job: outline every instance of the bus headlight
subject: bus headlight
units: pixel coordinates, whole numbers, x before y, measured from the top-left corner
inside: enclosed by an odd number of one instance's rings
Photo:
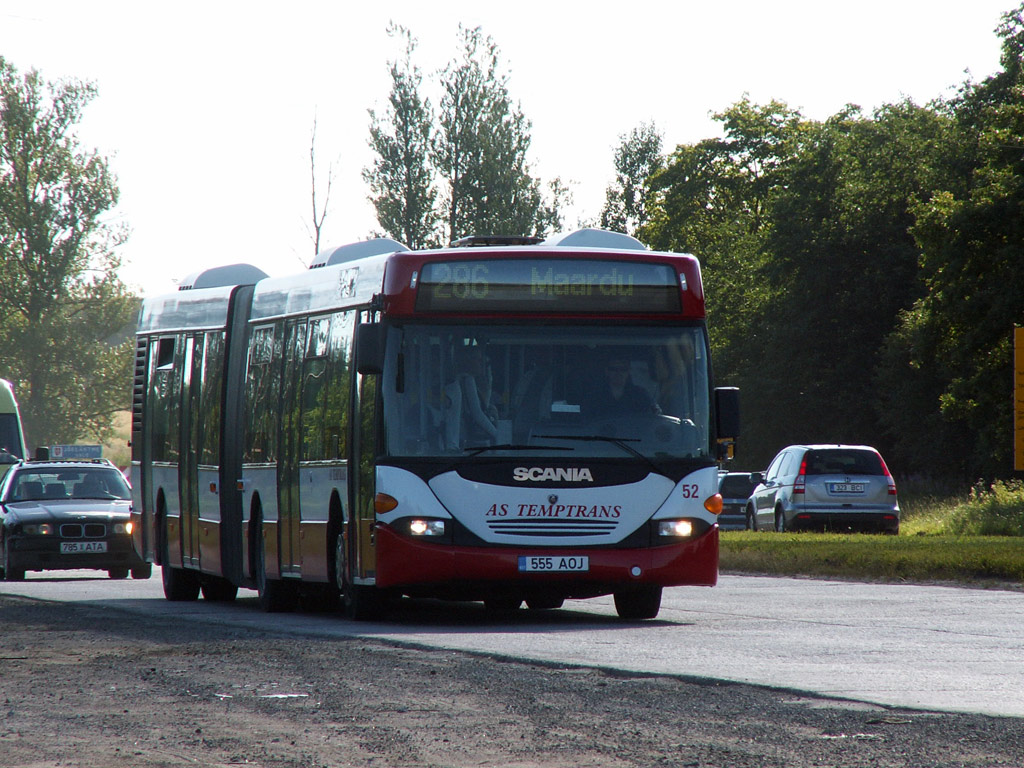
[[[658,531],[660,536],[683,538],[691,537],[694,532],[694,526],[691,520],[670,520],[660,521]]]
[[[414,519],[409,521],[409,533],[414,536],[443,536],[445,533],[445,524],[443,520],[420,519]]]

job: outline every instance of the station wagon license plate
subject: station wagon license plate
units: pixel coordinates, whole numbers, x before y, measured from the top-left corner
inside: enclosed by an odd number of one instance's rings
[[[863,493],[865,488],[864,483],[832,483],[830,489],[832,493]]]
[[[60,549],[61,554],[99,553],[103,553],[107,552],[107,542],[103,541],[93,541],[91,542],[61,542]]]
[[[554,556],[518,556],[518,571],[523,572],[589,572],[589,557],[583,556],[552,555]]]

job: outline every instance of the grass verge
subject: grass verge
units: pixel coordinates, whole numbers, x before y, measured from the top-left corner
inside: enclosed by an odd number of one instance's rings
[[[720,538],[720,567],[722,571],[780,575],[801,575],[901,582],[944,581],[974,584],[1024,586],[1024,537],[997,536],[915,535],[886,536],[861,534],[771,533],[766,532],[724,531]]]

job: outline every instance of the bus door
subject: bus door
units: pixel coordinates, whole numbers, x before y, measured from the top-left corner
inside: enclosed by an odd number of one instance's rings
[[[379,376],[362,374],[354,371],[356,384],[353,402],[354,411],[350,422],[353,426],[350,467],[354,467],[354,482],[350,482],[350,491],[352,495],[350,502],[351,518],[349,528],[349,555],[353,564],[351,571],[355,584],[375,578],[376,560],[374,541],[375,505],[375,467],[377,420],[377,388]],[[360,313],[359,322],[370,322],[372,318],[371,312]]]
[[[200,403],[203,357],[202,335],[197,338],[191,337],[185,338],[182,391],[182,444],[179,459],[179,477],[182,536],[182,562],[185,567],[200,568],[200,543],[198,463],[201,444]]]
[[[299,458],[301,447],[301,377],[294,373],[302,370],[306,335],[306,321],[302,319],[286,321],[283,355],[283,374],[281,380],[280,450],[278,451],[277,476],[279,520],[279,549],[281,573],[299,575],[301,570]]]

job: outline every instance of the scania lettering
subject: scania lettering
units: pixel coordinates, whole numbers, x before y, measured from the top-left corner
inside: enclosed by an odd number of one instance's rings
[[[174,294],[146,298],[139,317],[133,401],[132,448],[134,543],[142,557],[162,566],[165,596],[172,600],[231,600],[240,588],[255,589],[266,611],[340,602],[357,620],[380,616],[397,596],[481,601],[491,609],[551,609],[568,600],[611,594],[620,617],[638,620],[657,616],[664,587],[715,585],[718,567],[717,462],[738,431],[736,390],[714,387],[699,265],[694,256],[651,251],[631,237],[593,229],[548,238],[466,238],[446,248],[413,252],[386,238],[323,251],[305,273],[275,278],[242,263],[190,275]]]
[[[518,481],[531,481],[535,482],[547,480],[563,480],[573,482],[594,481],[589,469],[585,468],[552,468],[534,467],[530,468],[518,467],[514,471],[514,478]]]

